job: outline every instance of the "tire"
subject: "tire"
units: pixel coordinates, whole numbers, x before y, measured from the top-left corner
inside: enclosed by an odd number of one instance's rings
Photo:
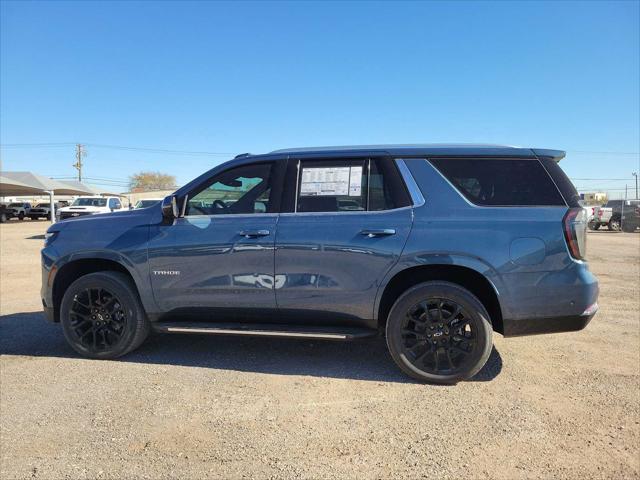
[[[5,213],[1,213],[0,216],[0,223],[4,223],[8,221],[7,215]]]
[[[592,220],[588,224],[588,228],[592,230],[597,230],[600,228],[600,224]]]
[[[71,347],[82,356],[98,359],[113,359],[129,353],[140,346],[148,336],[150,325],[139,299],[135,286],[129,277],[119,272],[104,271],[90,274],[80,277],[69,286],[63,297],[60,308],[60,318],[65,338]]]
[[[18,219],[21,221],[23,221],[25,217],[25,214],[21,212],[21,213],[18,214]]]
[[[620,223],[620,219],[616,217],[617,218],[611,218],[608,224],[608,229],[611,231],[620,231],[621,227]]]
[[[623,231],[627,233],[634,233],[636,229],[636,226],[633,224],[623,223],[622,228]]]
[[[450,384],[473,377],[485,364],[491,352],[492,346],[492,328],[489,315],[481,302],[470,292],[457,284],[441,281],[432,281],[419,284],[409,289],[398,298],[390,311],[386,328],[387,343],[391,356],[400,369],[409,376],[421,381],[444,384]],[[440,368],[441,364],[448,368]]]
[[[35,221],[39,219],[39,217],[35,216],[29,216],[29,218],[33,221]]]

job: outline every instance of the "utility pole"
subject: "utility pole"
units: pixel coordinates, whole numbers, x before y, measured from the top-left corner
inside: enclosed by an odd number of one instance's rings
[[[78,181],[81,182],[82,180],[82,166],[83,168],[82,158],[86,156],[87,154],[85,149],[84,151],[84,146],[81,144],[77,144],[76,147],[76,163],[71,166],[75,167],[78,171]]]
[[[640,199],[640,198],[638,195],[638,174],[637,172],[633,172],[632,174],[635,178],[635,199]]]

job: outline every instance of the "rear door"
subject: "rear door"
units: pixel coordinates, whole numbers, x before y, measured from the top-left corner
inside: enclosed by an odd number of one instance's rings
[[[412,211],[410,198],[394,160],[387,158],[348,158],[312,159],[298,158],[289,160],[282,213],[279,217],[275,259],[276,300],[280,311],[292,321],[318,321],[323,317],[332,322],[337,315],[356,324],[365,324],[373,318],[373,307],[377,290],[387,272],[397,261],[407,240],[412,225]]]

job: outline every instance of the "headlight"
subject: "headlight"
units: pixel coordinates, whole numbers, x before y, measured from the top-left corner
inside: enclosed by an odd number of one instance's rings
[[[57,232],[46,232],[45,235],[45,241],[44,243],[45,247],[50,245],[54,240],[57,236],[59,232],[55,231]]]

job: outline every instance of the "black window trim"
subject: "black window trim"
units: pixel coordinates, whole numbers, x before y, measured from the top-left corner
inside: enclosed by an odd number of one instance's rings
[[[476,208],[490,209],[503,208],[561,208],[566,209],[568,206],[566,200],[559,189],[555,181],[540,160],[536,157],[527,156],[523,157],[505,156],[497,156],[493,155],[489,156],[477,155],[450,155],[448,156],[436,156],[418,157],[425,159],[438,175],[440,175],[469,206]],[[468,199],[466,195],[441,172],[431,160],[446,160],[455,161],[459,159],[498,160],[525,160],[538,162],[553,184],[565,205],[487,205],[477,204]]]
[[[408,186],[406,178],[397,162],[403,158],[395,158],[387,154],[371,155],[350,155],[347,153],[343,156],[319,156],[315,154],[307,156],[302,155],[288,158],[287,165],[282,192],[282,199],[280,203],[280,215],[293,216],[346,215],[381,214],[407,209],[411,209],[415,207],[415,198]],[[383,210],[368,210],[369,206],[369,182],[367,182],[367,210],[353,211],[305,212],[298,212],[297,207],[301,161],[324,161],[328,162],[359,161],[366,161],[367,175],[370,175],[370,162],[373,160],[380,160],[384,162],[392,162],[395,171],[398,179],[401,183],[410,202],[409,205]],[[295,189],[292,193],[289,183],[295,183]],[[291,176],[295,173],[295,182]]]

